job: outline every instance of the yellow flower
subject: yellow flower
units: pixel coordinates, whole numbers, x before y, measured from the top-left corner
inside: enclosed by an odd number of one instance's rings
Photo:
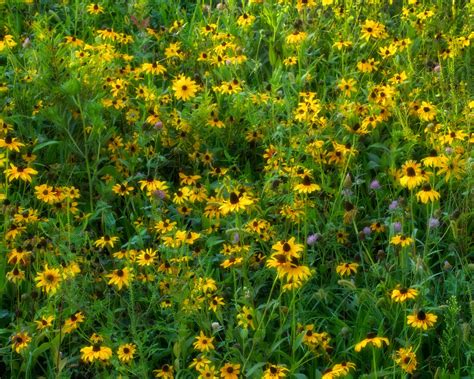
[[[88,5],[87,8],[86,7],[88,13],[91,14],[97,15],[103,13],[104,13],[104,11],[103,7],[97,4],[92,3]]]
[[[153,63],[143,63],[140,68],[140,71],[149,74],[158,75],[162,74],[166,72],[166,68],[158,63],[159,62],[155,62]]]
[[[64,334],[68,334],[78,328],[80,323],[82,323],[85,319],[84,315],[80,312],[76,312],[76,313],[67,319],[66,319],[64,323],[63,330]]]
[[[10,181],[19,179],[24,181],[31,182],[32,182],[32,176],[38,174],[38,171],[30,167],[16,166],[12,163],[10,163],[10,169],[6,169],[4,172],[8,179]]]
[[[113,248],[115,244],[119,239],[118,237],[114,236],[104,235],[106,236],[103,236],[94,242],[94,246],[102,248],[104,248],[108,246],[112,248]]]
[[[414,241],[411,237],[407,237],[403,235],[399,234],[393,237],[392,236],[390,243],[397,246],[398,245],[402,246],[400,247],[404,247],[408,246],[414,242]]]
[[[410,348],[400,348],[396,353],[394,360],[404,371],[410,374],[412,374],[416,369],[417,363],[416,354],[412,351],[412,347],[408,347]]]
[[[106,361],[111,358],[112,354],[112,350],[108,347],[95,344],[95,345],[85,347],[81,348],[81,359],[86,362],[92,362],[95,360]]]
[[[428,182],[427,184],[424,184],[421,191],[417,192],[416,197],[418,200],[424,204],[428,204],[426,203],[431,202],[437,201],[440,197],[440,196],[439,192],[435,191]]]
[[[380,349],[383,345],[385,342],[385,345],[389,345],[389,341],[387,338],[383,337],[379,337],[374,333],[369,333],[365,339],[355,345],[355,352],[359,352],[369,344],[370,344]]]
[[[173,81],[172,88],[175,93],[175,97],[179,100],[181,99],[186,101],[194,97],[199,88],[195,81],[190,79],[190,78],[183,75],[180,75]]]
[[[362,27],[362,38],[366,40],[367,41],[371,38],[377,39],[380,38],[384,38],[387,34],[385,30],[385,26],[382,24],[372,20],[366,20]]]
[[[35,320],[35,322],[37,325],[37,329],[40,330],[42,330],[51,327],[54,320],[55,319],[54,316],[42,316],[41,319],[37,320]]]
[[[418,296],[418,291],[415,289],[411,288],[407,288],[401,287],[401,289],[398,285],[398,287],[394,289],[391,293],[391,299],[395,301],[396,302],[404,302],[409,299],[413,299]]]
[[[142,250],[140,253],[137,258],[137,263],[141,266],[149,266],[153,264],[154,263],[157,252],[149,248],[150,249]]]
[[[356,82],[354,79],[350,79],[346,80],[347,79],[342,79],[340,83],[338,84],[338,88],[343,92],[345,96],[350,96],[352,92],[356,92],[356,90],[355,86]]]
[[[286,374],[289,370],[283,366],[271,364],[269,364],[267,369],[264,371],[262,379],[281,379],[286,377],[287,375]]]
[[[165,364],[159,369],[153,370],[153,372],[156,378],[173,379],[174,377],[174,367],[171,365]]]
[[[437,113],[437,111],[433,104],[423,101],[418,109],[417,113],[421,120],[426,121],[432,121],[435,117]]]
[[[350,362],[342,362],[339,364],[335,364],[332,368],[332,373],[336,375],[337,377],[339,376],[343,376],[348,375],[350,370],[353,369],[355,369],[356,365],[354,363]]]
[[[420,164],[412,160],[408,160],[402,167],[401,172],[401,176],[399,180],[400,184],[404,187],[406,187],[410,190],[416,187],[421,184],[425,180],[421,172]]]
[[[16,351],[16,353],[19,353],[26,348],[31,340],[31,338],[28,334],[27,332],[19,332],[11,337],[12,345],[12,349]]]
[[[125,182],[120,184],[116,184],[112,187],[112,191],[116,194],[120,196],[126,196],[130,194],[134,189],[135,188],[129,185]]]
[[[237,20],[237,24],[242,27],[245,28],[249,27],[254,21],[256,16],[250,15],[247,13],[243,13]]]
[[[425,330],[426,330],[430,327],[431,327],[435,324],[437,320],[437,316],[434,314],[430,313],[426,313],[422,310],[416,312],[412,315],[407,316],[407,324],[415,328],[419,328]]]
[[[356,273],[359,266],[359,264],[355,263],[342,263],[336,267],[336,271],[340,276],[344,276],[354,274]]]
[[[312,193],[312,192],[321,190],[320,186],[314,183],[312,183],[310,177],[307,175],[305,175],[301,183],[297,184],[294,188],[294,190],[300,193]]]
[[[25,145],[17,140],[17,138],[14,138],[9,135],[7,135],[4,139],[0,137],[0,147],[5,148],[7,148],[7,150],[19,152],[21,147]]]
[[[229,213],[238,212],[242,210],[245,210],[248,206],[253,204],[253,200],[250,199],[246,193],[241,194],[241,193],[238,194],[234,192],[231,192],[228,200],[224,201],[220,207],[221,212],[225,215]]]
[[[242,328],[246,329],[250,326],[251,329],[255,329],[254,318],[255,320],[254,314],[254,310],[246,306],[243,306],[241,310],[237,316],[238,324],[238,325],[244,327]]]
[[[220,377],[224,379],[237,379],[239,378],[240,368],[240,364],[238,364],[226,363],[220,370]]]
[[[132,274],[130,269],[128,268],[122,268],[124,269],[119,269],[115,270],[110,274],[109,274],[105,276],[110,278],[110,279],[107,284],[112,284],[117,286],[120,291],[124,285],[126,288],[130,283],[131,279],[133,278],[133,274]]]
[[[212,337],[207,337],[201,329],[199,336],[194,337],[196,340],[193,345],[195,349],[200,351],[203,352],[208,352],[215,349],[214,348],[213,342],[214,338]]]
[[[57,290],[62,279],[59,269],[54,268],[50,270],[46,264],[44,271],[38,273],[35,279],[38,282],[35,287],[41,288],[47,293],[54,294]]]
[[[120,361],[127,363],[133,359],[135,351],[136,351],[136,345],[129,343],[121,345],[120,345],[117,351],[117,355]]]
[[[21,283],[25,278],[25,272],[15,267],[14,269],[6,273],[6,277],[8,281],[15,283]]]
[[[225,304],[222,297],[214,296],[209,302],[209,309],[213,311],[213,312],[217,312],[217,309],[221,306]]]

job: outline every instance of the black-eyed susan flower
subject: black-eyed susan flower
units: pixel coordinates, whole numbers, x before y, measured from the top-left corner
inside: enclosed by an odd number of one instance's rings
[[[448,182],[452,179],[461,179],[466,171],[467,164],[467,160],[463,158],[461,154],[457,154],[452,156],[444,162],[441,165],[438,172],[439,175],[445,175],[445,181]]]
[[[397,234],[391,238],[390,243],[396,246],[407,247],[405,246],[409,246],[415,241],[410,237],[408,237],[402,234]]]
[[[359,266],[359,264],[355,263],[340,263],[336,268],[336,272],[341,276],[348,276],[357,273],[357,270]]]
[[[18,180],[19,179],[26,182],[32,182],[32,176],[37,175],[38,171],[30,167],[26,167],[22,166],[21,165],[17,166],[12,163],[10,163],[10,167],[9,169],[5,169],[4,172],[8,179],[8,181]]]
[[[82,312],[80,311],[74,314],[65,320],[63,327],[63,330],[64,334],[68,334],[77,329],[82,322],[84,322],[85,318]]]
[[[25,272],[22,270],[16,267],[12,270],[6,273],[6,277],[8,281],[13,283],[18,284],[25,280]]]
[[[106,346],[95,344],[93,345],[84,347],[80,349],[81,353],[81,359],[85,362],[91,363],[95,360],[106,361],[110,359],[112,355],[112,349]]]
[[[122,182],[124,183],[116,184],[112,187],[112,191],[116,194],[123,197],[129,195],[134,189],[134,187],[130,185],[126,182]]]
[[[419,328],[425,330],[426,330],[430,327],[431,327],[435,324],[437,320],[437,316],[435,314],[431,313],[427,313],[422,310],[420,310],[412,314],[407,316],[407,324],[415,328]]]
[[[223,379],[237,379],[239,378],[240,370],[240,364],[229,363],[225,363],[225,364],[220,370],[220,377]]]
[[[48,204],[52,204],[57,201],[56,192],[55,194],[54,188],[46,184],[42,184],[38,186],[35,186],[35,192],[37,199],[42,201]]]
[[[223,201],[222,205],[220,207],[221,211],[224,215],[230,213],[239,212],[246,209],[249,206],[253,204],[253,200],[245,193],[241,193],[231,192],[228,199]]]
[[[196,96],[197,91],[199,90],[199,86],[197,85],[195,81],[184,75],[179,75],[173,82],[172,86],[175,96],[178,100],[182,100],[186,101]]]
[[[393,301],[402,303],[403,302],[410,299],[415,299],[418,295],[418,290],[412,288],[408,288],[397,286],[398,287],[391,291],[391,298]]]
[[[304,245],[302,244],[296,243],[296,238],[292,236],[289,240],[285,240],[279,241],[273,245],[272,246],[272,250],[273,250],[277,253],[284,255],[288,257],[297,257],[297,259],[300,255],[300,252],[304,250]]]
[[[254,311],[253,309],[246,306],[243,306],[241,310],[237,315],[237,324],[245,329],[252,328],[250,329],[255,329],[255,323],[254,325],[255,318]]]
[[[137,260],[138,265],[143,266],[149,266],[153,264],[154,264],[156,257],[157,251],[150,248],[147,249],[143,250],[142,250],[138,256],[136,262]]]
[[[402,348],[398,349],[393,359],[406,373],[411,374],[416,370],[417,364],[417,360],[416,355],[411,346],[407,348]]]
[[[356,86],[355,88],[356,82],[354,79],[350,78],[351,79],[342,79],[338,85],[339,90],[341,90],[345,96],[352,96],[350,95],[354,92],[356,92]]]
[[[215,349],[213,342],[214,338],[212,337],[207,337],[201,329],[199,336],[194,337],[196,340],[193,344],[194,348],[202,352],[208,352]]]
[[[357,352],[359,352],[369,344],[378,348],[381,348],[384,344],[388,346],[389,344],[389,340],[385,337],[380,337],[375,334],[377,333],[369,333],[365,339],[360,342],[356,344],[354,350]]]
[[[350,370],[354,370],[356,366],[355,363],[349,361],[345,361],[338,364],[335,364],[332,368],[332,372],[334,375],[341,376],[345,376],[349,374]]]
[[[153,370],[153,373],[155,378],[172,379],[174,378],[174,368],[172,365],[166,364],[162,364],[161,368]]]
[[[417,200],[425,204],[436,201],[440,198],[440,193],[433,189],[431,185],[429,183],[425,183],[422,187],[421,191],[417,192],[416,195]]]
[[[321,187],[317,184],[312,182],[310,177],[307,175],[305,175],[300,183],[294,186],[294,190],[299,193],[309,194],[310,193],[321,190]]]
[[[113,236],[105,235],[103,236],[94,242],[94,246],[102,248],[104,248],[108,247],[112,248],[116,245],[114,244],[120,239],[116,236]]]
[[[201,371],[204,367],[209,365],[212,362],[204,355],[200,355],[196,357],[195,357],[190,364],[189,367],[192,368],[196,369],[197,371]]]
[[[87,12],[90,14],[97,15],[103,13],[104,13],[104,8],[98,4],[92,3],[86,7]]]
[[[133,274],[129,268],[126,267],[122,269],[113,270],[112,273],[106,275],[106,277],[111,278],[108,282],[109,286],[111,284],[117,286],[120,291],[124,286],[127,287],[131,284],[130,283],[133,278]]]
[[[140,70],[142,72],[148,74],[156,75],[160,75],[166,72],[166,68],[162,65],[157,62],[150,63],[146,62],[141,65]]]
[[[129,362],[133,359],[136,349],[136,345],[131,343],[126,343],[128,344],[121,344],[117,350],[117,355],[120,361],[125,362],[125,363]]]
[[[26,349],[31,341],[31,338],[27,332],[20,332],[11,336],[12,348],[16,353],[20,353],[25,349]]]
[[[423,101],[418,109],[418,115],[422,121],[432,121],[435,117],[437,113],[436,107],[432,104],[428,102],[424,101]]]
[[[382,24],[378,22],[368,19],[364,22],[364,23],[361,28],[362,38],[366,40],[367,41],[371,38],[377,39],[384,38],[387,34],[385,29],[385,25]]]
[[[35,320],[36,325],[38,330],[43,330],[48,328],[52,326],[53,320],[54,322],[55,317],[51,315],[47,316],[42,316],[39,320]]]
[[[18,141],[18,139],[11,136],[7,134],[4,138],[0,138],[0,147],[5,148],[8,150],[13,151],[19,152],[21,147],[25,146],[22,142]],[[8,124],[3,124],[6,125]]]
[[[38,273],[35,279],[36,283],[37,281],[36,287],[40,288],[48,294],[53,294],[57,291],[61,281],[62,281],[62,277],[59,269],[55,268],[48,268],[48,265],[46,264],[43,271]]]
[[[209,309],[213,311],[213,312],[217,312],[218,308],[225,304],[223,298],[218,296],[211,297],[213,298],[209,300]]]
[[[268,364],[266,370],[264,371],[262,379],[282,379],[286,377],[289,370],[285,367],[280,365],[270,364]]]
[[[406,187],[410,190],[420,185],[425,180],[421,173],[420,164],[412,160],[408,160],[402,167],[399,181],[402,186]]]

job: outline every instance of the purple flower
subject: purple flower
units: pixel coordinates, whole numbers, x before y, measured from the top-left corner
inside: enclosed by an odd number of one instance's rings
[[[368,227],[364,227],[363,232],[366,236],[369,236],[372,232],[371,228],[367,226]]]
[[[427,221],[430,229],[438,228],[440,226],[440,222],[439,219],[432,217]]]
[[[373,180],[370,184],[370,189],[375,190],[377,190],[381,188],[380,182],[379,181],[375,179],[376,180]]]
[[[401,231],[402,229],[402,224],[399,222],[394,222],[392,225],[394,232],[397,233]]]
[[[394,200],[394,202],[393,200],[389,206],[389,210],[393,210],[392,211],[397,209],[399,205],[399,204],[397,200]]]
[[[310,246],[314,245],[318,240],[321,236],[320,234],[316,233],[317,234],[312,234],[307,237],[307,244]]]
[[[240,241],[240,237],[239,233],[234,233],[233,238],[233,243],[236,244]]]

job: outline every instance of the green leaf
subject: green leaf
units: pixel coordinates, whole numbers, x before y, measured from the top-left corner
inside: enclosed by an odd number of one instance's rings
[[[36,152],[48,146],[52,145],[59,144],[59,141],[51,140],[39,144],[34,147],[32,151],[35,152]]]

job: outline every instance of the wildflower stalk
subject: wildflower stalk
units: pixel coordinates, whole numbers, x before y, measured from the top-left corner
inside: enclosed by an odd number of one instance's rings
[[[76,105],[78,107],[81,118],[82,124],[82,128],[84,143],[84,153],[83,153],[85,161],[88,180],[89,190],[89,201],[90,211],[93,212],[93,191],[92,178],[90,164],[89,159],[89,155],[88,142],[86,136],[87,135],[86,128],[85,119],[81,103],[79,96],[78,97],[72,96],[73,101]],[[72,136],[71,137],[73,140]]]
[[[242,372],[245,372],[245,369],[249,360],[252,356],[252,354],[256,344],[256,336],[260,333],[258,333],[261,329],[263,323],[268,309],[270,300],[274,290],[276,284],[278,279],[279,278],[275,276],[273,283],[266,302],[265,304],[264,311],[262,315],[255,331],[253,341],[249,352],[246,359],[245,360],[242,367]],[[273,314],[273,308],[268,318],[270,319],[272,314]]]

